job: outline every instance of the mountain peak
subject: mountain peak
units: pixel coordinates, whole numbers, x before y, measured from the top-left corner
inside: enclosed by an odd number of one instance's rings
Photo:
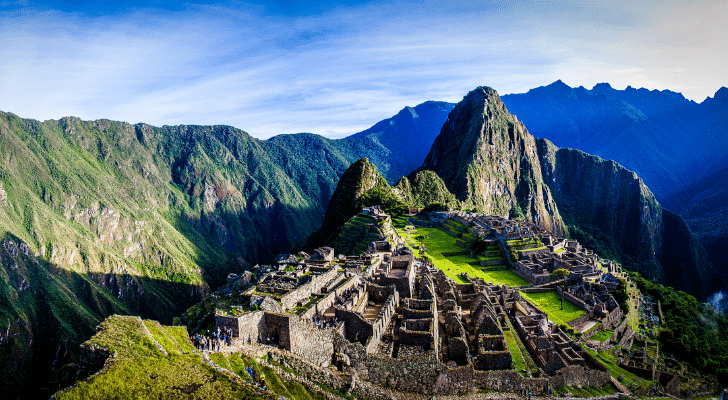
[[[598,83],[592,88],[592,92],[597,93],[604,93],[614,91],[613,87],[608,83],[604,82],[602,83]]]
[[[563,224],[549,192],[541,189],[543,184],[539,164],[534,151],[535,147],[534,139],[517,119],[509,113],[497,92],[489,87],[479,87],[469,93],[456,105],[435,141],[424,163],[423,168],[435,172],[445,183],[448,190],[467,208],[474,208],[493,215],[509,215],[526,217],[558,235],[563,233]]]
[[[714,98],[714,99],[722,101],[728,101],[728,89],[724,86],[723,86],[715,93]]]
[[[563,95],[567,97],[575,97],[574,90],[560,79],[548,85],[535,88],[528,91],[529,94],[533,94],[550,96],[555,95]]]

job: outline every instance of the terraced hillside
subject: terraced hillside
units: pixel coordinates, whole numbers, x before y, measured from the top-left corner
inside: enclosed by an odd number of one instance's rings
[[[391,218],[387,215],[385,219],[378,221],[370,214],[362,212],[353,217],[342,226],[338,231],[335,238],[331,243],[337,254],[352,255],[357,255],[365,253],[369,244],[374,241],[383,240],[388,240],[392,242],[400,241],[392,225]]]

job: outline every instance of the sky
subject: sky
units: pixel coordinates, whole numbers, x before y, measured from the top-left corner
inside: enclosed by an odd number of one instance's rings
[[[43,121],[72,115],[86,120],[107,119],[155,125],[231,125],[262,139],[278,134],[310,132],[333,138],[344,137],[367,128],[407,107],[429,100],[456,102],[476,86],[491,86],[501,94],[519,93],[560,80],[573,87],[609,82],[616,89],[630,87],[677,91],[698,103],[728,84],[728,1],[548,1],[544,0],[436,1],[280,1],[186,2],[146,1],[0,1],[0,110]]]

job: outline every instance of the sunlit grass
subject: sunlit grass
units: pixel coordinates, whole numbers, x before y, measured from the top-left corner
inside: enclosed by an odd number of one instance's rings
[[[573,320],[585,314],[585,311],[564,298],[563,305],[563,311],[561,308],[561,296],[555,291],[548,291],[550,292],[534,293],[529,293],[521,292],[521,295],[541,310],[547,313],[549,320],[558,324],[561,325]]]

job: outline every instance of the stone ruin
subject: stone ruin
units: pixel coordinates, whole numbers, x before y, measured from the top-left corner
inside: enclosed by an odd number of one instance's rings
[[[257,285],[246,291],[249,301],[259,301],[260,310],[237,316],[216,315],[216,324],[233,330],[237,341],[275,346],[297,355],[319,367],[334,365],[367,381],[394,389],[424,393],[462,393],[473,388],[509,390],[526,387],[544,394],[551,384],[600,386],[610,379],[606,369],[532,306],[523,301],[517,289],[496,285],[465,275],[468,283],[456,283],[442,271],[415,258],[411,249],[388,240],[376,240],[370,244],[366,253],[356,257],[333,259],[334,249],[319,248],[309,257],[282,257],[277,268],[260,268],[264,273]],[[490,236],[491,240],[502,242],[511,238],[533,238],[538,232],[537,227],[497,217],[487,217],[471,213],[438,213],[435,218],[452,219]],[[593,310],[589,314],[608,318],[615,309],[609,295],[602,292],[607,286],[587,286],[589,295],[573,290],[568,292]],[[539,371],[540,378],[527,378],[514,371],[513,353],[521,354],[520,350],[510,348],[506,335],[516,335],[523,343]],[[577,246],[565,242],[574,252],[572,258],[549,259],[539,254],[529,256],[530,261],[547,270],[587,255]],[[388,218],[380,209],[372,208],[366,212],[374,218]],[[578,274],[581,264],[571,263],[572,271]]]

